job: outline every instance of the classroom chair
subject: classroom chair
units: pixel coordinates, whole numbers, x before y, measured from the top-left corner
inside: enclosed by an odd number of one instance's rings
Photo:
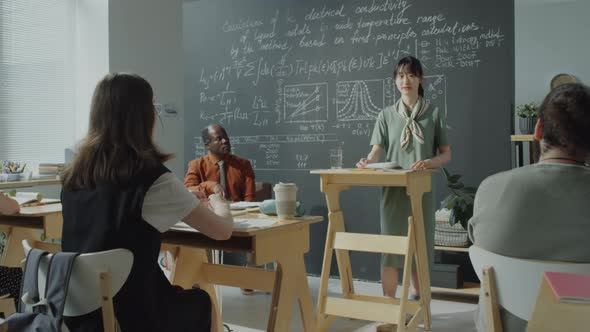
[[[479,296],[484,296],[484,307],[480,310],[485,310],[486,318],[489,332],[502,332],[502,326],[498,308],[502,307],[523,320],[530,321],[544,273],[548,271],[590,274],[590,264],[586,263],[552,262],[508,257],[493,253],[474,245],[469,248],[469,255],[475,271],[482,284],[482,292]]]
[[[255,182],[255,201],[260,202],[261,202],[267,199],[272,199],[272,195],[273,189],[272,184],[268,182]]]
[[[67,294],[64,312],[64,316],[71,317],[80,316],[91,312],[102,307],[103,324],[105,332],[115,332],[117,328],[112,299],[122,287],[130,273],[133,261],[133,254],[128,249],[116,249],[98,252],[82,254],[77,257],[73,266]],[[50,258],[46,256],[39,266],[39,293],[44,295],[48,263]],[[26,255],[33,248],[27,240],[23,240],[23,247]]]
[[[1,313],[6,317],[16,312],[16,309],[14,304],[14,300],[11,296],[10,298],[8,293],[3,295],[0,295],[0,313]]]

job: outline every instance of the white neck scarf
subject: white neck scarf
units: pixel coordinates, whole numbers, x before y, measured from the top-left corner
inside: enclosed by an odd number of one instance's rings
[[[407,151],[412,135],[420,144],[424,144],[424,138],[421,126],[417,122],[424,113],[428,109],[429,103],[424,101],[423,98],[419,98],[410,112],[400,98],[394,106],[395,110],[402,118],[406,120],[406,123],[402,131],[400,139],[402,149]]]

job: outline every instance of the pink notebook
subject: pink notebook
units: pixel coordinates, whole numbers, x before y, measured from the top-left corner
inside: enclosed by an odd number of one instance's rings
[[[560,273],[562,272],[545,272],[545,280],[547,281],[553,292],[560,302],[569,303],[577,303],[590,304],[590,274]]]

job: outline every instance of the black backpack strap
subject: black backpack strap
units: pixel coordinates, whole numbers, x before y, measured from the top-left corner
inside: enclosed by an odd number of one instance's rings
[[[48,254],[48,252],[37,249],[31,249],[27,255],[21,288],[19,301],[18,312],[23,313],[26,311],[31,312],[36,309],[30,305],[39,301],[38,276],[39,265],[42,258]],[[27,299],[27,303],[23,302],[23,296]]]
[[[54,318],[57,327],[61,328],[69,282],[73,267],[74,262],[79,253],[61,252],[53,255],[50,261],[47,276],[47,282],[45,296],[47,303],[47,314]]]

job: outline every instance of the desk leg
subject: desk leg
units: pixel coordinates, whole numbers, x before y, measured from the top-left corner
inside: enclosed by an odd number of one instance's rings
[[[408,188],[408,193],[410,196],[412,209],[412,213],[415,223],[414,222],[416,231],[414,235],[416,248],[416,261],[421,299],[425,310],[424,315],[424,325],[426,330],[431,330],[431,310],[430,306],[431,300],[431,289],[429,269],[429,262],[426,251],[425,231],[422,204],[423,192],[416,188]],[[410,257],[406,257],[406,259],[413,259]]]
[[[294,275],[289,270],[293,268],[290,265],[289,259],[279,260],[278,259],[277,264],[275,282],[273,289],[271,308],[268,322],[267,331],[289,331],[291,322],[291,315],[293,307],[293,303],[295,298],[295,289],[297,281]]]
[[[309,332],[315,331],[316,322],[314,316],[312,301],[308,285],[305,265],[302,253],[277,258],[277,264],[276,275],[271,308],[267,331],[290,331],[292,309],[295,298],[297,298],[303,325],[304,331]]]
[[[297,282],[296,294],[298,298],[299,307],[303,325],[304,331],[308,332],[315,331],[316,323],[314,316],[312,301],[307,278],[305,263],[302,255],[293,262],[293,272],[296,276]]]
[[[41,230],[37,229],[15,227],[11,227],[11,229],[6,242],[1,264],[10,267],[22,267],[21,262],[25,257],[24,251],[22,245],[22,240],[40,240]]]
[[[173,284],[178,285],[186,289],[191,289],[194,284],[198,284],[199,288],[205,291],[209,294],[212,304],[212,310],[214,311],[217,322],[217,331],[223,331],[223,322],[220,313],[219,305],[214,286],[203,278],[202,269],[202,264],[208,262],[208,261],[205,249],[200,249],[185,247],[179,247],[173,280]]]

